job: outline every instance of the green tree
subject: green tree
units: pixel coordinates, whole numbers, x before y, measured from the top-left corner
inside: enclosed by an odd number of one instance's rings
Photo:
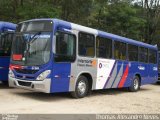
[[[144,28],[146,20],[139,16],[139,12],[140,10],[133,5],[132,2],[133,1],[125,0],[108,0],[101,1],[97,0],[96,2],[95,0],[94,8],[96,8],[94,13],[92,13],[92,15],[93,25],[102,30],[112,33],[127,37],[134,39],[141,40],[143,39],[142,29]]]
[[[154,44],[158,43],[160,31],[160,0],[46,0],[0,0],[0,15],[1,21],[8,21],[17,23],[25,20],[37,18],[58,18],[79,24],[87,26],[105,31],[126,37],[127,37],[141,41]]]
[[[156,40],[155,37],[157,33],[160,22],[160,1],[158,0],[141,0],[139,3],[140,7],[141,6],[143,13],[144,14],[142,14],[145,20],[146,20],[145,29],[145,33],[144,37],[145,41],[146,42],[150,44],[154,42],[155,43],[154,39],[155,40]]]

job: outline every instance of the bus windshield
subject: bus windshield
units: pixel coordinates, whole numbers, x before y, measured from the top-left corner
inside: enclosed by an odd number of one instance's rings
[[[0,35],[0,56],[10,56],[11,48],[12,41],[13,37],[13,33],[7,32],[1,32]]]
[[[34,32],[32,33],[28,33],[16,34],[14,41],[13,39],[12,50],[12,62],[15,64],[17,64],[29,66],[36,65],[40,65],[44,64],[48,62],[50,58],[51,44],[51,32],[39,32],[38,34]]]
[[[48,62],[49,62],[51,49],[51,37],[53,26],[53,22],[49,20],[42,20],[40,21],[33,21],[25,22],[18,24],[15,35],[15,37],[12,44],[12,49],[11,62],[14,64],[22,65],[27,66],[33,66],[45,64]]]

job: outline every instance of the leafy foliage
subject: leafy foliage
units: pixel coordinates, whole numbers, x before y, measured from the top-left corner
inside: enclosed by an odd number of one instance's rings
[[[98,29],[105,31],[134,39],[145,42],[154,44],[159,43],[160,25],[160,6],[159,2],[155,2],[158,0],[150,0],[150,2],[147,0],[90,0],[0,0],[0,15],[1,21],[8,21],[17,23],[25,20],[37,18],[58,18],[80,24]]]

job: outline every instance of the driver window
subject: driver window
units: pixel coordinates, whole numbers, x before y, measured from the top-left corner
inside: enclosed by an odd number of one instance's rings
[[[56,48],[55,61],[58,62],[73,62],[75,60],[76,56],[76,39],[75,35],[63,32],[57,32],[56,35]]]

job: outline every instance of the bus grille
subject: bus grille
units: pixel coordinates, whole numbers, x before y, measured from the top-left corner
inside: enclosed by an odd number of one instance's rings
[[[18,84],[22,86],[25,86],[30,87],[31,86],[31,82],[28,82],[18,81]]]
[[[24,78],[25,77],[21,75],[16,75],[16,78],[21,79],[32,79],[31,80],[35,79],[35,77],[29,76],[25,76],[26,77]]]
[[[38,70],[34,70],[22,69],[16,69],[14,70],[18,73],[27,74],[36,74],[34,73],[38,72]]]

